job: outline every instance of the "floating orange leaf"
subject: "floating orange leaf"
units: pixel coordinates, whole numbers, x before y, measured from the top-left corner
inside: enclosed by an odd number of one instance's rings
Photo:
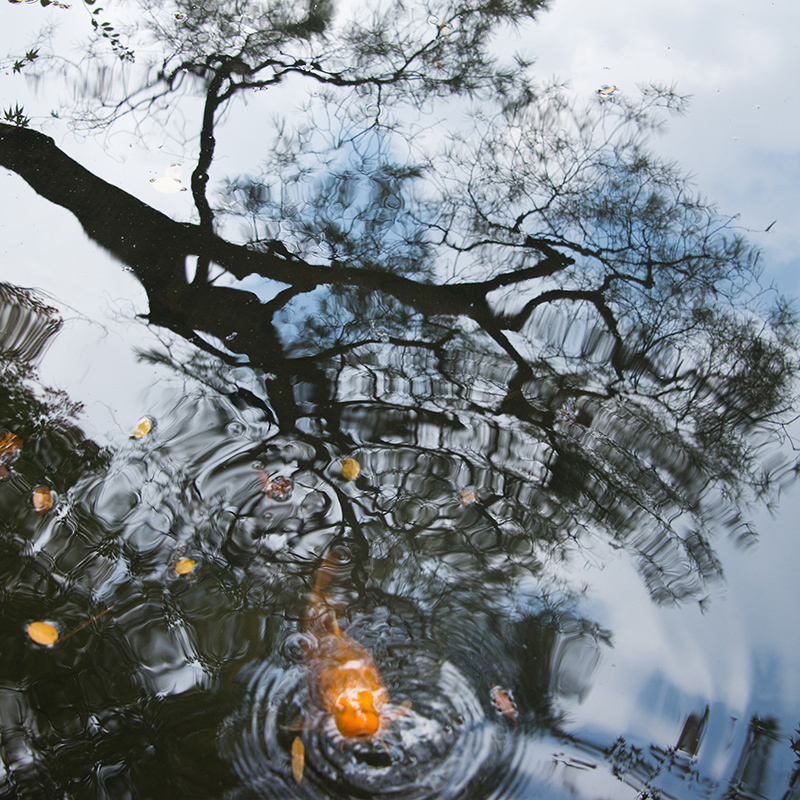
[[[341,473],[344,480],[351,481],[356,479],[361,471],[361,467],[359,463],[355,458],[348,457],[341,460]]]
[[[293,487],[292,483],[288,478],[279,475],[274,477],[268,476],[262,468],[258,467],[256,469],[259,475],[259,480],[266,494],[269,499],[282,500],[288,499],[292,493]]]
[[[6,431],[0,437],[0,462],[8,462],[16,456],[22,444],[22,440],[13,433]]]
[[[146,416],[139,421],[134,429],[130,434],[130,438],[141,439],[150,432],[153,426],[153,422],[151,418]]]
[[[54,496],[51,490],[44,486],[36,486],[33,492],[32,497],[33,508],[39,513],[43,514],[50,509],[53,503]]]
[[[52,646],[58,640],[59,636],[57,629],[50,623],[36,621],[28,624],[27,629],[27,633],[31,640],[38,644],[48,646]]]
[[[493,685],[491,692],[494,701],[500,712],[514,721],[518,723],[518,714],[515,706],[509,694],[498,686]]]
[[[304,766],[304,746],[299,736],[293,740],[291,751],[291,763],[293,776],[298,784],[301,782],[303,776]]]
[[[196,563],[194,560],[186,558],[181,558],[176,561],[174,568],[175,572],[179,575],[185,575],[189,574],[194,570]]]
[[[479,493],[477,488],[473,486],[468,486],[461,491],[462,505],[463,507],[475,502],[478,499]]]

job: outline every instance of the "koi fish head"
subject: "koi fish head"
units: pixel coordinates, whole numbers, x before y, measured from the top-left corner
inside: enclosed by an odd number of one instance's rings
[[[371,737],[379,732],[381,725],[381,716],[379,711],[374,708],[373,692],[363,690],[356,693],[346,692],[338,697],[333,713],[337,728],[343,737],[350,738]]]

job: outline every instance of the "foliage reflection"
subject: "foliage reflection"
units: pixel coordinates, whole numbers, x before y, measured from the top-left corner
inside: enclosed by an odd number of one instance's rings
[[[390,694],[412,699],[412,710],[387,733],[387,754],[361,744],[346,752],[319,735],[306,745],[305,782],[324,794],[361,797],[367,790],[402,797],[481,795],[490,790],[481,765],[508,768],[507,796],[525,796],[540,778],[515,769],[524,750],[507,732],[515,718],[492,705],[493,686],[509,688],[525,735],[568,741],[650,791],[653,770],[623,742],[598,744],[568,737],[560,701],[589,692],[594,669],[613,638],[589,613],[567,567],[599,542],[627,551],[657,604],[697,599],[722,570],[712,541],[719,530],[752,536],[745,514],[749,501],[769,499],[793,471],[793,463],[763,460],[793,414],[797,355],[796,320],[785,300],[758,287],[757,255],[727,219],[700,198],[679,170],[648,151],[648,136],[684,102],[669,89],[650,88],[634,99],[614,92],[576,107],[558,87],[536,87],[529,63],[502,64],[490,56],[491,36],[501,24],[522,23],[544,4],[524,1],[441,5],[414,12],[390,2],[372,17],[341,22],[330,3],[198,3],[151,7],[126,44],[111,42],[111,58],[148,46],[159,55],[130,73],[137,82],[88,92],[72,121],[92,128],[120,126],[130,115],[147,135],[157,126],[196,151],[191,180],[194,222],[171,219],[81,166],[31,125],[0,123],[0,161],[42,196],[74,213],[89,236],[135,274],[149,296],[148,324],[164,343],[139,355],[172,371],[185,388],[178,400],[160,397],[153,431],[103,452],[61,418],[66,397],[38,398],[21,377],[57,324],[54,313],[16,288],[3,288],[2,302],[30,315],[23,349],[8,324],[2,349],[8,381],[3,426],[27,440],[58,429],[62,512],[45,522],[20,512],[15,488],[30,480],[21,463],[0,497],[8,510],[6,592],[17,587],[5,638],[16,649],[23,620],[59,613],[98,620],[71,640],[83,650],[21,655],[40,675],[30,691],[5,692],[16,711],[2,733],[8,787],[76,791],[72,775],[93,775],[93,792],[161,795],[143,763],[188,795],[207,785],[186,768],[204,758],[219,796],[286,796],[294,790],[287,754],[304,705],[300,621],[319,558],[336,544],[344,555],[346,620],[380,663]],[[246,173],[220,176],[226,114],[247,115],[244,99],[285,85],[310,87],[304,107],[276,123]],[[704,725],[687,722],[676,751],[695,753]],[[29,762],[9,744],[29,714],[37,723],[25,743]],[[97,745],[91,756],[64,756],[58,741]],[[182,130],[181,114],[201,101],[197,130]],[[111,70],[95,40],[93,70]],[[25,69],[40,69],[57,55],[41,52]],[[340,464],[357,458],[359,475],[343,477]],[[170,568],[181,558],[193,565],[183,575]],[[469,108],[470,125],[447,122]]]

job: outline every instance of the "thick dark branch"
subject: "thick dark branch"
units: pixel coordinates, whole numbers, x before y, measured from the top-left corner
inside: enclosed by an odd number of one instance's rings
[[[318,286],[336,283],[389,294],[423,314],[468,315],[483,299],[480,290],[467,284],[450,286],[423,284],[405,277],[374,270],[355,269],[336,264],[329,266],[311,264],[296,257],[284,258],[273,248],[266,251],[249,250],[245,245],[232,244],[194,224],[176,222],[125,192],[94,175],[57,148],[51,138],[33,130],[0,123],[0,164],[16,172],[40,195],[72,212],[93,239],[131,267],[148,290],[182,289],[185,284],[185,257],[192,255],[205,255],[241,280],[254,273],[288,285],[300,291],[310,291]]]
[[[207,198],[206,192],[210,168],[213,160],[216,142],[214,134],[215,114],[221,102],[219,92],[223,82],[231,71],[220,69],[211,80],[207,89],[200,138],[200,148],[198,162],[192,174],[191,183],[193,197],[199,216],[201,237],[206,240],[206,247],[202,247],[199,255],[195,279],[199,284],[208,280],[210,261],[208,250],[213,232],[214,215]]]
[[[56,147],[52,139],[33,130],[0,124],[0,163],[23,177],[39,194],[73,212],[89,235],[134,270],[153,301],[171,313],[190,304],[214,322],[213,334],[220,336],[220,319],[214,298],[222,295],[218,288],[196,281],[190,294],[185,279],[185,257],[195,255],[220,265],[239,280],[255,274],[290,286],[289,295],[311,291],[319,285],[337,284],[390,295],[423,315],[467,316],[480,324],[524,371],[526,364],[502,333],[503,329],[518,330],[533,309],[542,303],[566,299],[592,301],[618,343],[619,337],[613,315],[604,302],[603,291],[546,291],[528,303],[522,313],[510,319],[498,318],[490,309],[485,296],[493,289],[552,274],[571,263],[571,259],[540,241],[535,245],[547,257],[531,268],[503,274],[488,281],[445,285],[421,283],[403,276],[376,270],[350,268],[334,262],[331,266],[312,264],[274,248],[259,252],[224,240],[204,226],[175,222],[125,192],[95,176]],[[251,355],[267,356],[257,339],[250,343],[256,351],[244,350]],[[275,307],[268,307],[259,316],[271,319]],[[242,291],[242,302],[252,303],[253,297]],[[226,305],[236,298],[225,296]]]

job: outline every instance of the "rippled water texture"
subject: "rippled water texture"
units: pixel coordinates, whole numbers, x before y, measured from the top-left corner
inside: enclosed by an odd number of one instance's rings
[[[0,129],[0,193],[9,199],[0,287],[0,796],[12,798],[292,798],[442,800],[800,799],[800,641],[796,637],[795,440],[800,331],[789,304],[761,278],[761,259],[738,222],[705,203],[681,170],[658,157],[650,133],[686,107],[676,92],[657,86],[634,91],[610,74],[583,96],[543,80],[524,59],[507,60],[511,28],[535,38],[542,2],[382,7],[380,15],[354,13],[352,34],[340,27],[354,5],[218,3],[12,3],[3,12],[22,29],[0,54],[5,101]],[[355,696],[389,697],[376,735],[344,738],[335,724],[336,681],[371,666],[381,678]],[[350,654],[335,662],[323,637]]]

